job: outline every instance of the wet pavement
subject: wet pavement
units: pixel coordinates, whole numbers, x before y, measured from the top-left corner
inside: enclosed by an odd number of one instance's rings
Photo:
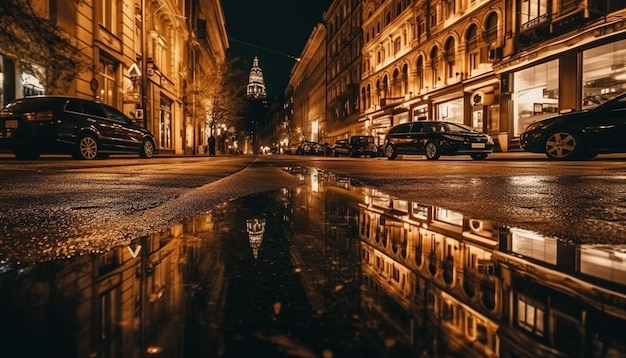
[[[304,183],[293,188],[247,196],[221,205],[210,211],[186,219],[165,231],[140,237],[110,251],[23,266],[8,263],[0,267],[0,356],[8,357],[424,357],[625,357],[626,351],[626,244],[603,243],[601,231],[593,244],[545,236],[502,223],[476,219],[448,209],[406,200],[325,172],[311,169],[285,168]]]

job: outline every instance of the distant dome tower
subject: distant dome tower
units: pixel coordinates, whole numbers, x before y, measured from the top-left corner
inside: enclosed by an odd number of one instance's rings
[[[262,98],[266,98],[266,87],[264,83],[263,74],[258,62],[258,58],[259,57],[255,56],[252,67],[250,71],[249,80],[246,93],[247,97]]]

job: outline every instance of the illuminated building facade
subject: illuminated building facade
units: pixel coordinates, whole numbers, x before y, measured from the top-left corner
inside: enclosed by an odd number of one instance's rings
[[[507,131],[512,146],[518,146],[519,135],[529,123],[553,115],[562,111],[581,110],[626,91],[626,3],[622,1],[555,1],[541,0],[537,1],[519,0],[506,3],[504,26],[505,38],[497,44],[502,47],[502,57],[498,57],[493,67],[500,80],[502,124],[507,124],[509,128],[500,128]]]
[[[357,134],[370,134],[379,138],[379,145],[390,127],[404,122],[431,119],[463,123],[494,137],[500,151],[519,150],[519,135],[530,122],[565,111],[581,110],[626,91],[626,46],[626,5],[623,1],[475,0],[371,0],[359,1],[337,0],[332,2],[323,16],[327,29],[326,72],[326,133],[320,140],[332,143],[337,139]],[[359,77],[358,89],[354,84],[354,75]],[[354,67],[354,61],[360,61],[360,68]]]
[[[253,65],[250,71],[249,77],[249,81],[246,90],[246,96],[256,98],[266,98],[266,88],[261,67],[259,65],[259,61],[256,55],[253,61]]]
[[[64,78],[55,78],[57,70],[36,53],[25,54],[23,49],[0,48],[2,95],[0,99],[2,106],[15,98],[40,94],[61,94],[96,100],[112,105],[145,126],[155,135],[159,153],[195,153],[200,145],[206,144],[204,117],[193,108],[201,99],[189,94],[203,72],[213,71],[219,63],[224,61],[228,45],[223,12],[220,0],[204,1],[195,0],[183,1],[163,0],[159,1],[131,0],[89,2],[65,0],[52,1],[44,0],[29,1],[11,0],[15,4],[35,10],[27,16],[47,19],[63,38],[69,38],[84,58],[84,69]],[[5,37],[0,33],[0,43],[9,43]],[[39,43],[31,46],[38,49]]]
[[[362,17],[361,13],[362,1],[356,0],[334,0],[323,14],[323,21],[327,28],[326,43],[326,90],[327,94],[326,103],[327,133],[323,135],[329,143],[333,144],[338,139],[346,139],[354,135],[365,135],[363,123],[358,121],[359,117],[359,86],[361,78],[361,58],[362,36],[361,25]]]
[[[498,99],[499,83],[492,67],[498,47],[504,40],[503,22],[503,2],[483,0],[439,1],[420,0],[382,1],[371,0],[363,2],[363,73],[360,90],[362,115],[361,119],[369,134],[377,136],[381,141],[390,126],[410,121],[433,119],[446,120],[466,124],[486,133],[492,134],[499,127],[499,116],[488,114],[499,113]]]
[[[286,93],[286,99],[290,113],[288,114],[291,137],[291,144],[303,141],[310,141],[319,142],[326,131],[325,104],[326,93],[325,80],[325,43],[326,29],[322,24],[317,24],[308,39],[297,62],[293,66]]]

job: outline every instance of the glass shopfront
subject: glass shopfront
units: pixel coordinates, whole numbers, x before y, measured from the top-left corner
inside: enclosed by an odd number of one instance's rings
[[[413,121],[428,120],[428,107],[427,105],[423,105],[413,109]]]
[[[464,119],[463,112],[464,114],[463,102],[463,98],[458,98],[452,100],[437,104],[435,108],[436,108],[436,116],[437,120],[444,120],[464,124]]]
[[[582,52],[583,70],[582,76],[583,82],[583,88],[582,107],[584,109],[593,107],[601,103],[626,91],[626,40],[616,41],[616,42],[600,46]]]
[[[540,64],[514,73],[513,114],[513,135],[518,136],[524,131],[527,126],[533,122],[558,114],[559,64],[559,60],[554,60],[549,62]]]

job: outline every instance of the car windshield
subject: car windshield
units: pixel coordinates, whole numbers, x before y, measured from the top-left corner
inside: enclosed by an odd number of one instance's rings
[[[588,95],[583,98],[582,105],[582,109],[588,110],[589,109],[593,109],[599,107],[607,102],[617,98],[623,98],[625,95],[625,93],[610,93],[608,94],[596,94]]]
[[[461,124],[453,123],[446,123],[442,122],[440,123],[434,122],[427,124],[431,132],[475,132],[472,128]]]

